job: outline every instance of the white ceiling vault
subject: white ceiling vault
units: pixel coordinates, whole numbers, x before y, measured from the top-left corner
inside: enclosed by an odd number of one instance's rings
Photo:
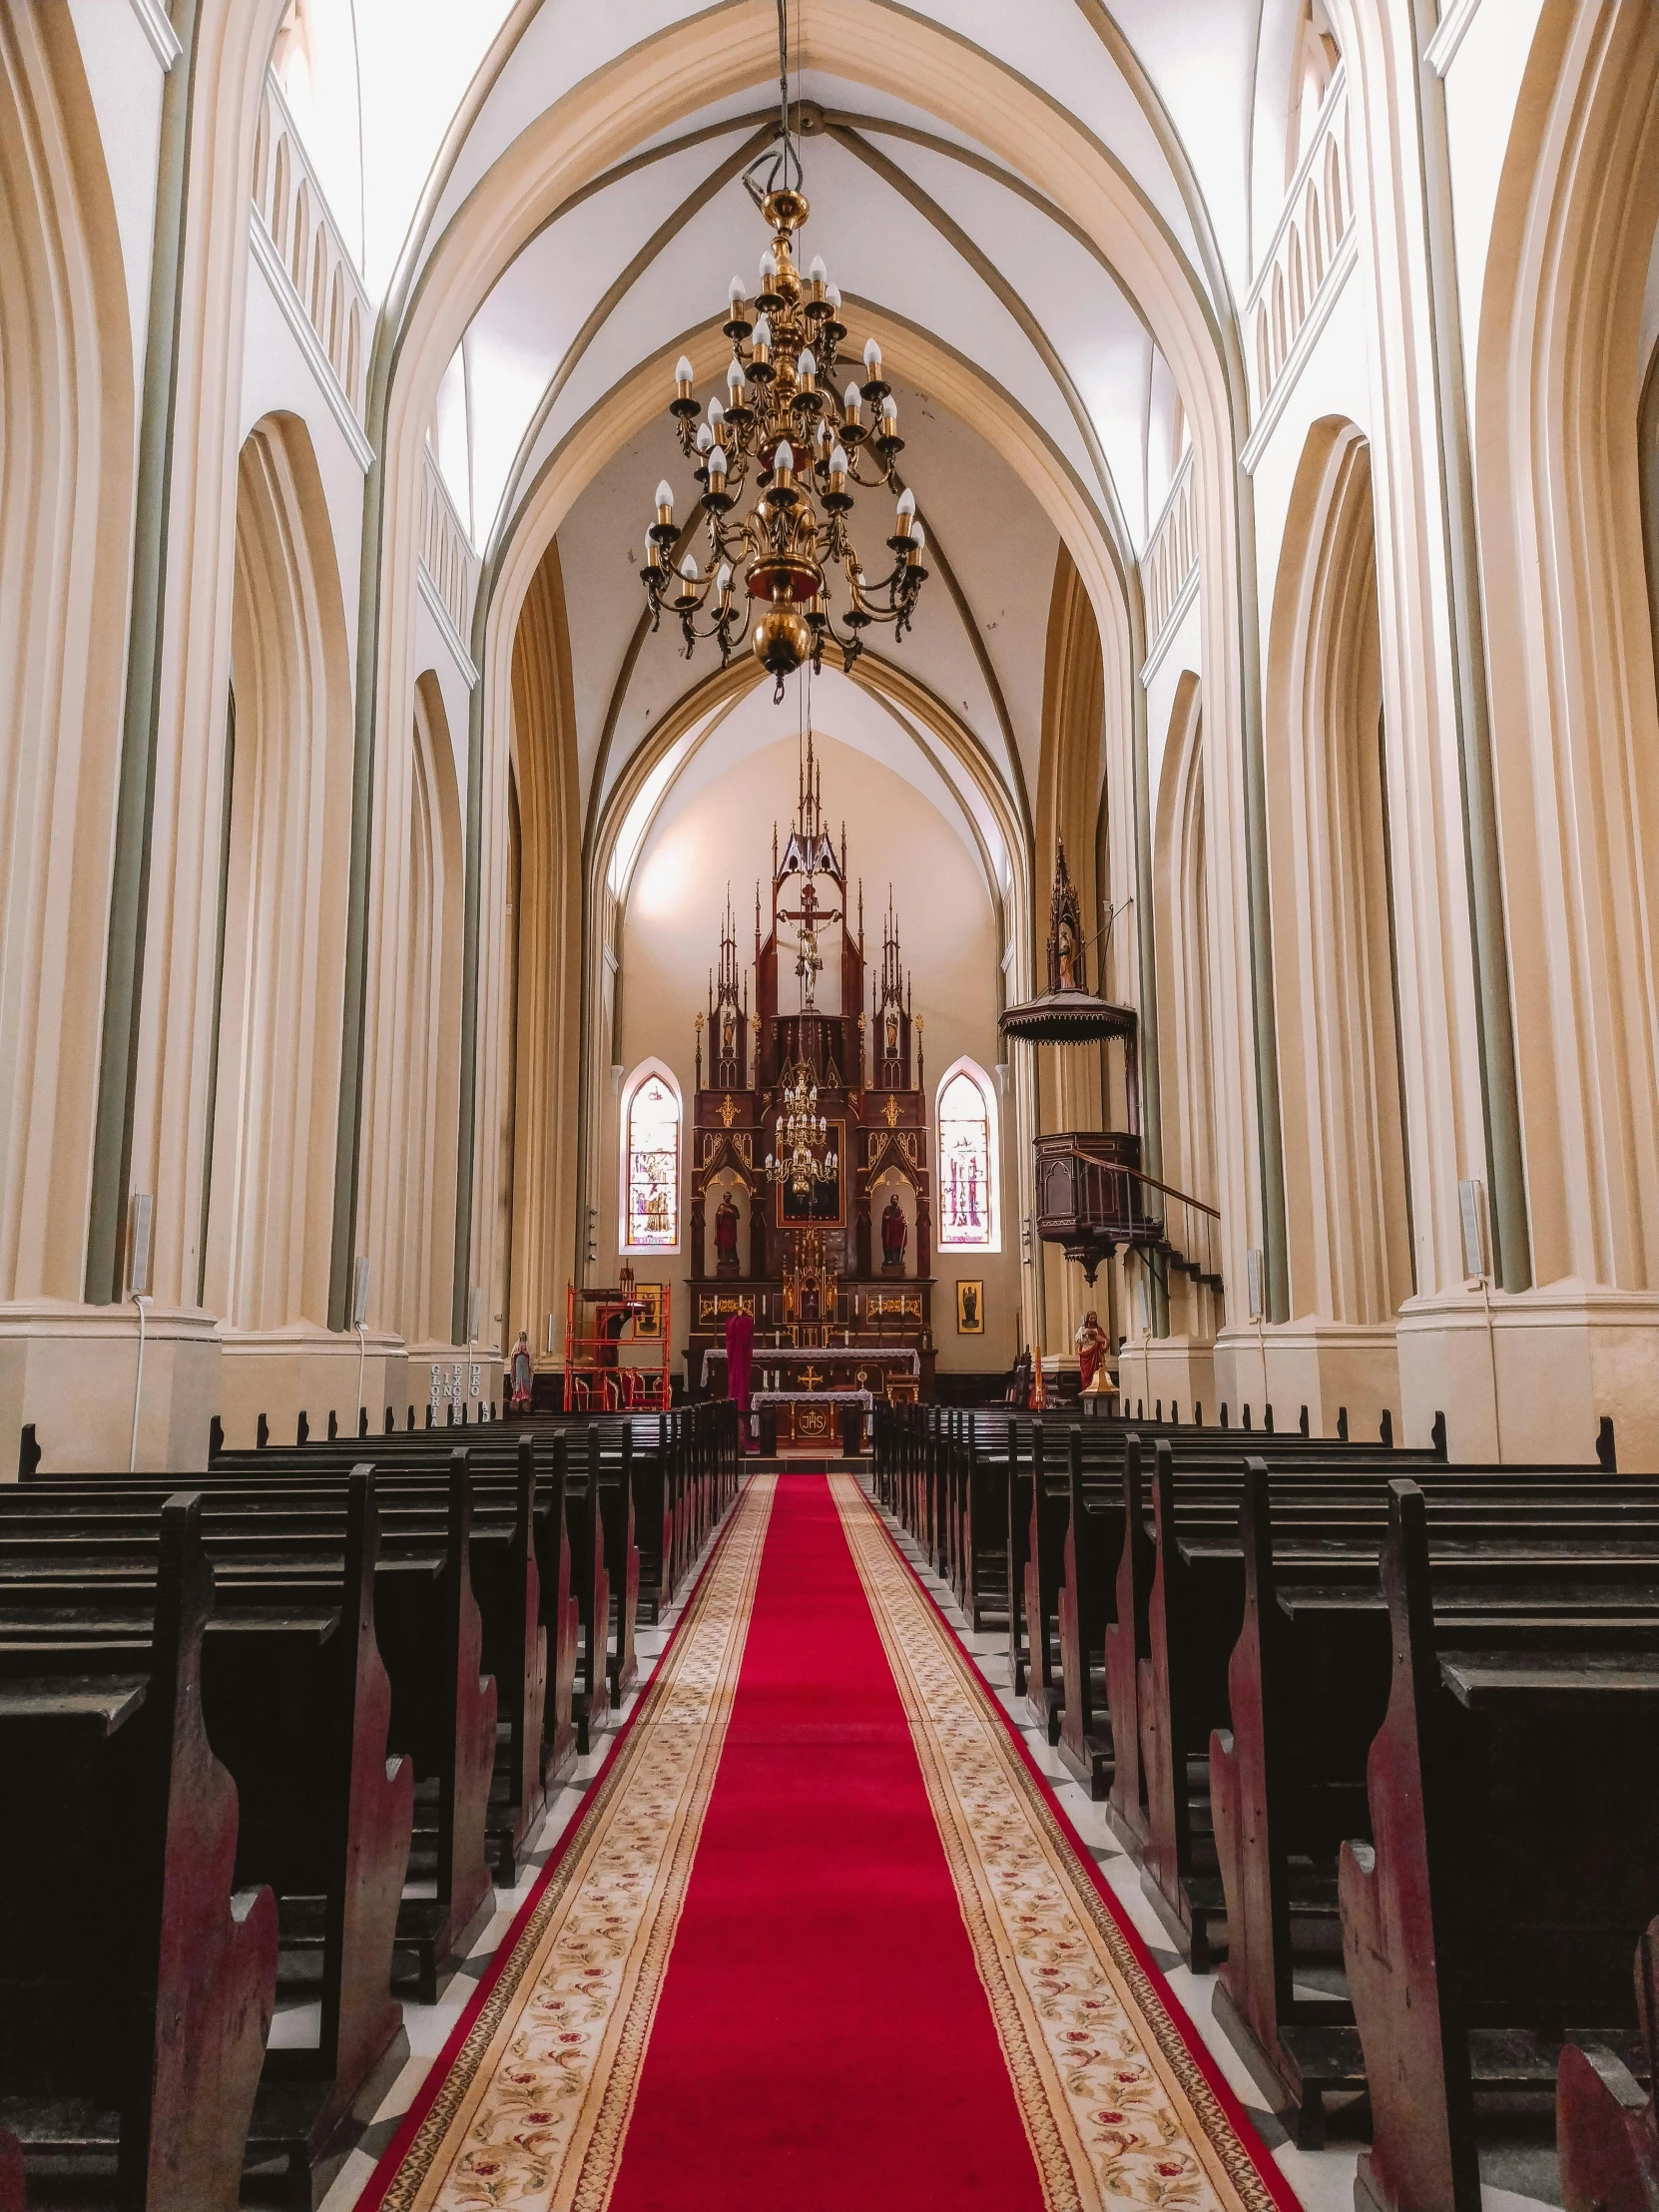
[[[1059,540],[1054,521],[985,433],[987,420],[1018,418],[1095,522],[1120,576],[1130,576],[1160,511],[1185,439],[1176,377],[1154,337],[1168,300],[1136,299],[1109,236],[1087,237],[1019,169],[930,107],[924,82],[897,93],[875,59],[894,20],[917,19],[1030,91],[1106,155],[1162,242],[1159,281],[1198,300],[1220,356],[1250,278],[1252,138],[1259,44],[1301,0],[792,0],[791,99],[800,103],[810,219],[801,260],[822,254],[845,298],[851,356],[877,315],[908,445],[901,466],[928,526],[933,572],[912,636],[888,652],[972,734],[1026,823],[1037,784],[1045,623]],[[574,432],[642,372],[718,326],[733,274],[752,287],[768,234],[740,178],[777,126],[776,67],[699,108],[692,98],[516,244],[505,266],[468,271],[470,310],[439,386],[429,435],[489,580],[516,533],[541,527],[535,489]],[[541,118],[585,84],[662,41],[718,40],[737,18],[776,19],[774,0],[296,0],[311,29],[287,87],[314,160],[394,329],[469,204],[521,160]],[[570,618],[584,805],[591,829],[630,757],[707,671],[709,648],[688,668],[668,631],[640,642],[639,544],[658,477],[692,491],[666,412],[670,381],[662,368],[664,410],[618,450],[556,522]],[[995,403],[971,426],[904,352],[906,327],[963,368]],[[977,837],[993,874],[1005,868],[969,778],[916,748],[915,777],[951,788],[960,833]],[[771,717],[735,709],[717,746],[770,742]],[[892,714],[874,706],[840,720],[904,752]],[[657,805],[678,771],[656,772]]]

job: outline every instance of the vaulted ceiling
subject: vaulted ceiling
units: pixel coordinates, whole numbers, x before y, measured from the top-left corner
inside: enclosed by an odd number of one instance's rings
[[[852,353],[878,318],[908,446],[901,465],[927,522],[937,573],[896,659],[971,730],[1021,808],[1038,775],[1044,630],[1059,540],[1054,522],[996,444],[995,420],[1017,420],[1067,484],[1127,577],[1157,519],[1187,437],[1175,377],[1155,338],[1159,309],[1131,292],[1111,236],[1086,236],[1020,168],[933,110],[922,82],[897,93],[875,61],[892,28],[919,17],[975,62],[1014,79],[1109,158],[1160,242],[1159,282],[1195,299],[1219,349],[1249,277],[1253,116],[1262,36],[1283,37],[1296,0],[792,0],[789,94],[800,115],[811,217],[800,258],[822,254],[844,296]],[[767,235],[742,173],[773,141],[780,98],[776,65],[704,106],[689,105],[561,204],[500,268],[469,271],[473,306],[438,387],[430,434],[457,508],[486,558],[535,522],[534,487],[564,443],[648,363],[663,377],[661,416],[617,449],[556,524],[570,615],[584,800],[590,822],[628,759],[695,679],[666,633],[640,643],[639,544],[660,475],[690,488],[665,408],[672,391],[663,363],[719,323],[733,274],[752,286]],[[281,66],[346,233],[359,236],[369,282],[399,313],[470,201],[521,158],[539,116],[631,52],[652,59],[665,41],[720,37],[735,17],[776,18],[775,0],[630,0],[626,7],[575,0],[300,0],[304,45]],[[926,364],[957,363],[986,407],[947,406]],[[916,776],[962,780],[917,756]]]

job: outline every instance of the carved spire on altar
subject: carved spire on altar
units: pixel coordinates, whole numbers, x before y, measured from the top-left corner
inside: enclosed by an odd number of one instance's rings
[[[737,957],[735,913],[729,884],[722,926],[718,969],[711,971],[709,1003],[710,1054],[710,1083],[730,1091],[749,1087],[749,1010],[747,977],[741,972]]]
[[[778,856],[776,834],[774,842],[774,885],[780,885],[789,875],[798,873],[809,878],[818,873],[830,874],[841,887],[845,887],[844,827],[839,856],[825,825],[822,802],[822,766],[816,760],[814,734],[809,728],[799,774],[798,803],[789,837],[781,861]]]
[[[911,978],[903,965],[891,884],[883,925],[882,958],[873,993],[873,1087],[879,1090],[905,1090],[910,1088],[911,1008]]]

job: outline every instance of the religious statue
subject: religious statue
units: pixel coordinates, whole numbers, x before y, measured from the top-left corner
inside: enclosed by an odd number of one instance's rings
[[[1075,974],[1076,938],[1069,918],[1062,916],[1057,933],[1057,947],[1060,987],[1069,990],[1077,987]]]
[[[801,927],[797,973],[801,980],[803,1010],[811,1010],[815,1004],[817,977],[824,965],[819,951],[818,930],[808,922]]]
[[[884,1018],[885,1042],[885,1056],[889,1061],[897,1059],[899,1050],[899,1022],[897,1010],[890,1006],[886,1010]]]
[[[1097,1312],[1091,1309],[1084,1316],[1075,1334],[1074,1342],[1078,1352],[1081,1389],[1087,1391],[1095,1388],[1107,1348],[1107,1339],[1100,1326]]]
[[[718,1277],[736,1278],[740,1272],[738,1247],[739,1211],[728,1188],[723,1195],[715,1216],[715,1237]]]
[[[895,1193],[890,1196],[881,1218],[882,1266],[884,1274],[903,1274],[905,1257],[908,1238],[908,1229],[898,1197]]]
[[[736,1015],[733,1008],[728,1005],[723,1011],[721,1056],[723,1061],[728,1063],[736,1061],[737,1051]]]
[[[529,1346],[527,1332],[520,1331],[510,1364],[510,1405],[513,1412],[526,1413],[531,1409],[533,1393],[533,1362]]]

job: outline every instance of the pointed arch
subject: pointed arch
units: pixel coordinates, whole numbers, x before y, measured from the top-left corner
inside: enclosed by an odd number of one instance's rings
[[[1475,492],[1485,574],[1495,784],[1506,875],[1510,965],[1517,980],[1516,1054],[1533,1278],[1649,1296],[1659,1287],[1659,929],[1654,887],[1659,855],[1659,704],[1642,556],[1639,441],[1641,303],[1659,222],[1659,14],[1650,8],[1555,6],[1538,15],[1498,184],[1474,363]],[[1651,1390],[1637,1420],[1646,1452],[1659,1451],[1659,1396]]]
[[[1213,1100],[1211,995],[1209,944],[1210,913],[1205,823],[1202,692],[1198,676],[1187,669],[1178,681],[1163,753],[1155,821],[1153,868],[1164,1180],[1206,1203],[1215,1203],[1217,1171]]]
[[[0,1301],[80,1298],[87,1246],[111,866],[120,762],[133,492],[134,378],[127,291],[115,207],[70,11],[53,7],[0,9],[0,851],[5,852],[5,894],[0,906]]]
[[[682,1240],[682,1185],[685,1148],[684,1111],[679,1081],[664,1061],[649,1056],[631,1071],[622,1085],[619,1117],[621,1141],[618,1218],[618,1246],[621,1253],[659,1258],[679,1254]]]
[[[1000,1129],[995,1085],[982,1067],[970,1057],[961,1056],[947,1068],[936,1086],[934,1106],[936,1179],[935,1247],[940,1252],[973,1251],[994,1254],[1001,1251]]]
[[[1267,672],[1267,775],[1276,976],[1283,1072],[1292,1313],[1360,1327],[1385,1326],[1411,1291],[1411,1252],[1394,970],[1388,816],[1382,750],[1381,644],[1369,444],[1352,423],[1328,417],[1312,429],[1296,479],[1273,612]]]
[[[209,1305],[239,1334],[326,1324],[349,817],[349,674],[343,606],[323,488],[307,432],[296,416],[265,416],[246,440],[239,462],[233,624],[238,736],[229,816],[231,836],[205,1286]]]
[[[543,1316],[561,1311],[580,1242],[578,1156],[582,914],[581,807],[570,643],[557,539],[550,540],[529,586],[511,644],[510,745],[519,812],[521,896],[516,920],[517,984],[505,1014],[515,1031],[511,1311],[507,1317],[541,1343]]]
[[[403,1141],[398,1233],[388,1240],[388,1265],[398,1280],[388,1307],[410,1344],[449,1345],[451,1329],[461,944],[462,843],[460,810],[451,737],[436,674],[428,669],[415,682],[400,1026]]]

